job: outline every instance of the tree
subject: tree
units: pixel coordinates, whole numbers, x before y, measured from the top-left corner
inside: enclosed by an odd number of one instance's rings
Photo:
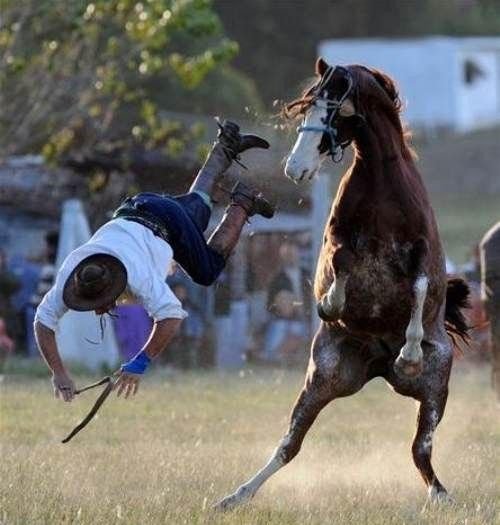
[[[0,20],[0,155],[42,151],[49,158],[57,159],[77,152],[97,150],[103,151],[141,146],[146,149],[163,149],[167,154],[174,155],[183,149],[188,141],[203,133],[199,125],[186,130],[175,118],[162,118],[162,109],[212,111],[211,98],[206,91],[231,94],[229,103],[216,96],[221,111],[238,112],[237,101],[240,106],[260,104],[251,81],[231,68],[228,63],[238,51],[238,44],[224,37],[219,18],[212,9],[210,0],[74,0],[68,2],[53,0],[3,0]]]

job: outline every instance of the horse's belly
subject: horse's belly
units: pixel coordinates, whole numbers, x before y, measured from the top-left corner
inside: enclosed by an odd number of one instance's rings
[[[411,279],[396,273],[387,263],[378,259],[372,259],[356,265],[351,269],[346,286],[346,299],[341,319],[346,325],[354,330],[368,331],[381,335],[388,332],[404,332],[410,317],[413,297]]]

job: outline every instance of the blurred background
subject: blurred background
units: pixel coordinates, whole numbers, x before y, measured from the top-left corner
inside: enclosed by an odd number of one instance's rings
[[[215,135],[214,114],[239,121],[244,129],[260,133],[272,143],[270,152],[245,154],[243,175],[260,187],[277,205],[279,212],[273,221],[252,220],[222,279],[210,290],[195,286],[181,271],[173,269],[170,284],[190,314],[175,343],[164,352],[162,365],[183,369],[216,366],[224,368],[240,367],[246,362],[300,367],[306,361],[310,336],[317,321],[312,313],[311,283],[324,221],[341,175],[350,163],[349,154],[339,166],[327,161],[320,177],[312,184],[297,186],[283,176],[283,160],[295,137],[295,125],[278,117],[284,101],[294,98],[314,72],[314,62],[320,54],[331,63],[361,63],[380,68],[396,78],[405,106],[403,117],[412,130],[420,168],[432,197],[448,259],[448,273],[468,276],[473,288],[472,322],[476,327],[473,360],[488,360],[488,333],[479,295],[478,243],[489,227],[500,219],[500,6],[499,0],[280,0],[276,1],[186,0],[2,0],[0,14],[0,358],[16,364],[16,357],[38,359],[31,328],[35,308],[51,285],[60,260],[108,219],[123,197],[144,190],[180,193],[186,190]],[[106,348],[89,358],[76,339],[68,343],[67,356],[87,367],[111,366],[137,352],[150,328],[150,321],[138,305],[121,305]],[[213,221],[221,214],[225,203],[221,202]]]

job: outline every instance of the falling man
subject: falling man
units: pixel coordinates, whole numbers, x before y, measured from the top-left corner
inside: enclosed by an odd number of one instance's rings
[[[268,148],[269,144],[258,136],[241,134],[237,124],[227,121],[220,126],[217,140],[187,194],[176,196],[153,193],[140,193],[125,200],[114,213],[113,218],[96,231],[89,241],[69,254],[59,269],[54,285],[46,295],[37,310],[34,326],[38,347],[51,371],[55,396],[71,402],[76,392],[74,383],[59,354],[55,334],[59,320],[68,309],[79,311],[94,311],[98,316],[108,313],[125,291],[135,297],[145,308],[154,321],[149,339],[135,357],[120,367],[115,384],[118,395],[124,393],[126,397],[137,392],[140,378],[150,363],[169,343],[186,314],[165,281],[171,263],[174,259],[196,283],[207,286],[213,283],[222,272],[248,218],[256,213],[270,219],[275,211],[262,194],[238,181],[232,190],[230,203],[222,219],[207,242],[204,237],[211,215],[213,193],[222,176],[239,154],[253,147]]]

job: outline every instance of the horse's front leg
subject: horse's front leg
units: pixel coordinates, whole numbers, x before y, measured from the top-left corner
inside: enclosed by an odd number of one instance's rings
[[[319,317],[325,321],[334,321],[340,318],[343,312],[346,298],[345,294],[345,290],[348,278],[347,273],[342,273],[338,272],[335,277],[335,278],[328,291],[320,300],[317,305]]]
[[[399,354],[394,364],[394,368],[397,374],[403,377],[415,377],[421,374],[423,367],[423,351],[421,345],[424,335],[423,323],[422,323],[424,303],[427,295],[428,283],[428,277],[424,274],[420,274],[417,278],[413,286],[414,300],[411,316],[405,335],[406,341]]]
[[[346,299],[346,287],[349,275],[348,272],[353,262],[354,257],[351,251],[345,247],[338,247],[333,256],[332,264],[334,271],[334,280],[330,285],[328,291],[320,299],[317,306],[318,314],[321,319],[327,322],[336,321],[341,317],[344,310]]]

